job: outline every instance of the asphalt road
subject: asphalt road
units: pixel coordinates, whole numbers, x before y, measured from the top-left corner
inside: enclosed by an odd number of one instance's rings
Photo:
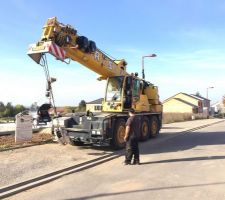
[[[0,123],[0,136],[7,135],[14,135],[15,133],[16,127],[16,123],[12,123],[14,122],[10,123]],[[50,122],[46,125],[43,124],[33,127],[33,131],[37,131],[41,129],[39,128],[47,128],[51,127],[51,122]]]
[[[149,145],[150,141],[140,144],[141,158],[141,165],[137,166],[136,165],[124,166],[123,163],[124,158],[121,157],[111,161],[75,174],[68,175],[49,183],[16,195],[8,199],[33,199],[105,199],[120,199],[124,200],[129,199],[167,199],[172,200],[177,199],[188,200],[202,199],[206,200],[211,199],[217,200],[225,199],[225,122],[224,122],[193,132],[176,134],[176,136],[161,142],[160,143],[156,140]]]
[[[13,134],[15,131],[15,123],[0,123],[0,136],[6,134]]]

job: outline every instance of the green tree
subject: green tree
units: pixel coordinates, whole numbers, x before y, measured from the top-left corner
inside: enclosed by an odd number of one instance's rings
[[[25,107],[23,105],[17,104],[14,108],[14,115],[15,115],[25,110]]]
[[[14,107],[13,107],[11,102],[8,102],[5,107],[4,116],[5,117],[14,117]]]
[[[194,94],[197,96],[201,97],[200,91],[199,93],[198,91]]]
[[[3,117],[4,115],[5,107],[4,103],[0,101],[0,117]]]
[[[78,107],[79,107],[79,111],[86,111],[86,102],[83,100],[81,100]]]

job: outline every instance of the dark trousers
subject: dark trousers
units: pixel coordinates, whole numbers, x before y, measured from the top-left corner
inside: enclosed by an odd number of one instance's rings
[[[132,158],[134,155],[134,162],[139,162],[139,154],[138,139],[137,137],[129,137],[128,141],[126,143],[126,149],[125,162],[127,163],[131,163]]]

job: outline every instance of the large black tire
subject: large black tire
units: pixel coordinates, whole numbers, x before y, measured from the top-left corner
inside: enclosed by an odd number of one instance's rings
[[[152,116],[150,120],[150,137],[153,138],[157,137],[157,136],[159,133],[160,128],[159,125],[159,121],[157,117],[156,116]]]
[[[124,119],[118,119],[116,122],[116,123],[113,135],[112,141],[112,145],[114,149],[121,149],[125,147],[124,137],[125,135],[125,123],[126,123]]]
[[[141,125],[140,130],[141,128],[140,133],[140,139],[141,141],[145,141],[149,139],[150,135],[150,131],[149,120],[147,117],[144,117],[141,121]]]

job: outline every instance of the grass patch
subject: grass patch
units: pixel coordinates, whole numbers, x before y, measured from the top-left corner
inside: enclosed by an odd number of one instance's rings
[[[0,123],[6,123],[11,122],[15,122],[15,118],[13,117],[4,117],[0,118]]]

